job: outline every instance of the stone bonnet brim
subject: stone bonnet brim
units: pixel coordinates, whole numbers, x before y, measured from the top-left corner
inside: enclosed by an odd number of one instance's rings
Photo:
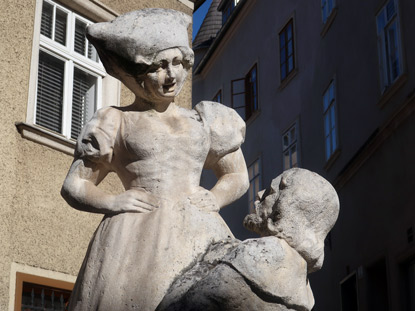
[[[106,22],[90,25],[87,29],[87,36],[93,42],[97,49],[102,49],[113,52],[129,61],[136,63],[143,63],[150,65],[156,53],[163,50],[176,47],[182,47],[190,49],[187,29],[192,20],[190,16],[184,13],[178,11],[167,9],[146,9],[127,13],[118,17],[110,22]]]

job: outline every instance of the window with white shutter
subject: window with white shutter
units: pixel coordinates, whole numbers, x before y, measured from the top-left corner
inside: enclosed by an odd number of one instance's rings
[[[91,22],[62,6],[49,0],[43,0],[40,30],[38,71],[37,80],[34,123],[39,126],[58,133],[69,139],[76,139],[82,128],[101,104],[102,80],[106,74],[95,49],[88,41],[85,36],[86,27]]]
[[[76,139],[82,128],[100,107],[120,106],[120,100],[121,82],[107,74],[94,47],[85,37],[85,31],[91,20],[108,21],[114,19],[118,14],[110,8],[97,4],[93,1],[82,1],[62,0],[58,3],[53,0],[34,0],[36,4],[34,24],[35,31],[33,39],[26,122],[17,122],[16,127],[22,137],[73,156]],[[82,12],[82,16],[74,11],[75,7]]]

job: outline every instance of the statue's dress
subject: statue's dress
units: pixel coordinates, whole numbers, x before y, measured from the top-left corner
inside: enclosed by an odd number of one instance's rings
[[[74,288],[68,310],[85,311],[154,310],[162,299],[174,278],[214,241],[233,236],[218,212],[210,211],[191,205],[187,197],[199,189],[200,176],[203,167],[212,167],[223,156],[238,149],[244,139],[245,124],[235,111],[217,103],[201,102],[192,111],[175,106],[168,119],[163,119],[165,115],[152,111],[140,112],[111,107],[99,110],[94,117],[85,127],[78,141],[76,151],[78,157],[101,163],[117,173],[126,189],[142,188],[161,201],[160,207],[149,213],[123,213],[105,216],[92,238]]]

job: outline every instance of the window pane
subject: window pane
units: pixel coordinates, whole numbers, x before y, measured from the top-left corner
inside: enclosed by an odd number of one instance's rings
[[[287,27],[287,31],[286,29],[287,35],[287,41],[292,39],[292,23],[290,22]]]
[[[256,67],[255,67],[251,70],[250,74],[251,78],[251,83],[255,83],[256,81]]]
[[[254,175],[253,168],[253,166],[249,166],[251,167],[248,167],[248,170],[249,180],[252,180]]]
[[[332,153],[335,149],[336,151],[337,146],[336,135],[336,130],[334,127],[331,132],[331,151]]]
[[[286,42],[285,37],[285,32],[282,32],[280,35],[280,49],[283,49],[285,46],[285,40]]]
[[[353,275],[348,279],[341,284],[341,310],[344,311],[354,311],[359,310],[358,303],[357,290],[356,275]]]
[[[328,108],[329,104],[329,99],[328,92],[326,92],[323,97],[323,111],[326,112]]]
[[[245,79],[242,79],[238,80],[232,81],[232,90],[233,94],[240,93],[244,93],[245,91]]]
[[[389,52],[389,56],[391,75],[391,82],[395,80],[399,75],[399,67],[398,48],[397,25],[396,20],[389,28],[387,33],[388,33]]]
[[[393,16],[394,16],[396,12],[394,0],[390,0],[387,5],[386,8],[386,12],[388,22]]]
[[[282,63],[286,62],[287,55],[286,53],[286,49],[282,49],[284,50],[281,50],[280,58],[280,62]]]
[[[49,38],[52,38],[53,12],[53,6],[50,4],[44,1],[43,4],[42,8],[41,27],[41,34]]]
[[[286,149],[289,145],[289,135],[287,134],[283,136],[283,149]]]
[[[293,53],[293,41],[289,41],[288,44],[288,56],[291,56]]]
[[[325,136],[328,136],[330,131],[330,117],[328,113],[325,115],[324,116],[324,132]]]
[[[333,0],[328,0],[328,9],[327,13],[330,14],[333,8]]]
[[[76,139],[80,133],[82,128],[92,117],[96,107],[95,103],[96,101],[96,90],[97,78],[75,67],[74,73],[73,90],[72,113],[71,138]]]
[[[331,149],[330,136],[326,137],[326,143],[325,141],[326,149],[326,160],[330,158],[331,153]]]
[[[296,128],[297,127],[293,126],[290,131],[290,139],[291,139],[290,143],[293,143],[296,139]]]
[[[239,115],[240,115],[243,120],[246,120],[246,112],[245,107],[241,108],[234,108]]]
[[[415,310],[415,261],[411,263],[408,268],[408,281],[409,285],[408,292],[408,296],[410,301],[410,305],[411,309],[409,310]]]
[[[285,152],[283,156],[284,170],[289,169],[290,167],[290,158],[288,150],[287,152]]]
[[[281,78],[282,80],[286,78],[287,73],[286,72],[286,63],[283,63],[281,67]]]
[[[245,107],[245,94],[240,94],[238,95],[234,95],[233,98],[233,108],[235,109]]]
[[[335,106],[333,106],[335,105],[331,106],[330,111],[330,116],[331,128],[335,128],[336,124],[335,111]]]
[[[335,97],[334,92],[334,83],[332,82],[329,88],[329,98],[331,102]]]
[[[36,124],[40,125],[57,132],[61,132],[62,117],[64,74],[64,69],[65,65],[64,62],[40,50],[39,57],[38,80],[37,90],[36,113]]]
[[[255,177],[254,184],[254,192],[253,194],[255,198],[255,194],[259,191],[260,187],[260,178],[258,175],[256,179]]]
[[[297,146],[295,145],[290,149],[291,157],[291,167],[297,167],[298,162],[297,157]]]
[[[75,28],[74,47],[75,52],[76,52],[82,55],[85,55],[85,41],[86,43],[85,33],[86,27],[87,25],[79,20],[76,20]]]
[[[382,33],[384,29],[386,24],[384,11],[382,11],[377,18],[377,22],[378,34]]]
[[[259,169],[260,171],[259,165],[259,161],[256,161],[254,164],[254,174],[257,175],[259,174]],[[258,190],[257,188],[256,190]]]
[[[294,69],[293,68],[294,63],[293,56],[290,56],[288,62],[288,72],[290,72]]]
[[[98,62],[99,60],[98,54],[94,46],[87,40],[88,42],[88,58],[94,61]]]
[[[67,19],[67,14],[64,12],[56,8],[55,34],[55,36],[54,40],[59,43],[63,45],[66,45],[66,39]]]
[[[252,182],[251,181],[248,192],[248,196],[249,202],[253,201],[255,197],[254,191],[254,187]]]
[[[57,311],[66,310],[66,306],[69,300],[70,295],[72,291],[65,290],[44,285],[35,284],[31,283],[23,282],[22,291],[22,311],[31,310],[38,310]]]

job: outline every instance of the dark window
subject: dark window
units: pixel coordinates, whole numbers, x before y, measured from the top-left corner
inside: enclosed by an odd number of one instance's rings
[[[385,311],[389,310],[388,289],[386,263],[383,258],[367,268],[367,274],[368,296],[368,311]]]
[[[236,79],[231,82],[232,104],[232,108],[236,110],[244,120],[248,120],[254,112],[258,110],[258,98],[257,65],[255,64],[244,78]]]
[[[222,13],[222,25],[224,25],[229,18],[235,8],[238,4],[240,0],[229,0],[225,7],[223,8]]]
[[[261,159],[259,158],[257,159],[248,168],[248,172],[249,180],[250,184],[248,192],[249,212],[250,213],[254,213],[255,211],[255,202],[257,193],[262,189],[261,167]]]
[[[356,274],[354,273],[345,280],[341,282],[341,306],[342,306],[341,310],[344,311],[358,311],[358,304],[357,287],[357,283]]]
[[[222,93],[220,89],[213,98],[212,101],[220,103],[222,103]]]
[[[407,311],[411,311],[415,310],[415,259],[412,259],[412,260],[406,263],[401,266],[403,275],[403,278],[405,282],[405,290],[401,292],[403,302],[405,306],[404,310]]]
[[[48,286],[31,283],[23,282],[22,293],[22,299],[21,310],[24,311],[47,310],[50,311],[65,311],[70,297],[71,291]]]
[[[294,46],[293,20],[291,19],[288,23],[280,33],[279,35],[280,47],[280,72],[281,80],[283,80],[293,71],[295,67]]]

